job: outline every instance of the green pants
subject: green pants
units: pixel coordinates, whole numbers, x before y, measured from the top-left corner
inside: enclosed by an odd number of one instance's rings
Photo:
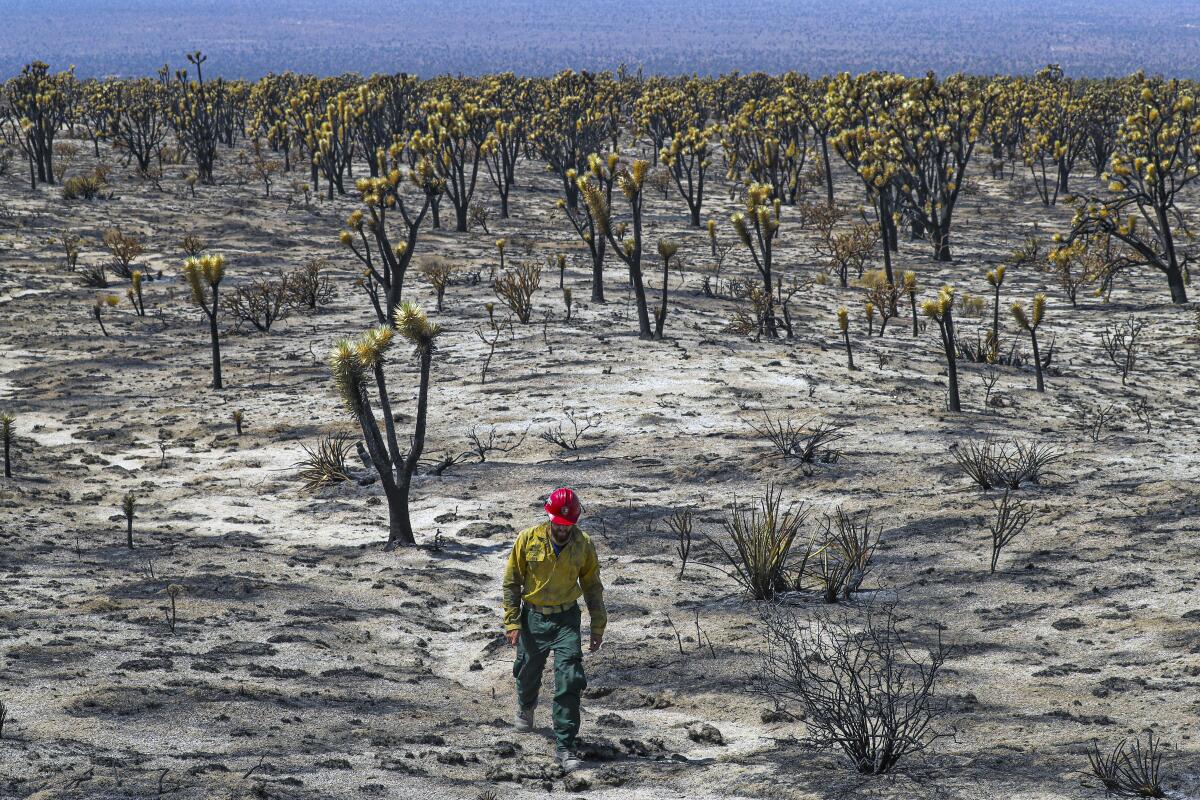
[[[517,685],[518,700],[522,707],[529,708],[537,703],[544,667],[551,650],[554,654],[555,691],[552,714],[558,750],[573,749],[580,725],[580,694],[587,684],[583,669],[580,628],[582,611],[577,607],[551,615],[543,615],[527,607],[522,609],[521,626],[513,672]]]

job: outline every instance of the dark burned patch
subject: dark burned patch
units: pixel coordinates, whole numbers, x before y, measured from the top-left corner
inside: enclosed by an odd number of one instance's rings
[[[1063,677],[1075,674],[1096,674],[1100,672],[1100,668],[1080,666],[1070,663],[1066,663],[1058,665],[1052,665],[1036,671],[1031,674],[1035,677]]]
[[[224,659],[238,657],[256,658],[276,655],[278,650],[270,644],[259,642],[234,641],[220,644],[207,651],[203,655],[218,659]]]
[[[249,665],[245,669],[250,676],[258,678],[282,680],[285,679],[289,680],[309,677],[309,673],[302,669],[280,667],[273,665]]]
[[[85,645],[79,645],[60,640],[41,644],[27,643],[14,646],[4,651],[4,657],[8,660],[10,668],[47,668],[53,666],[59,667],[88,659],[93,655],[92,649]]]
[[[166,657],[151,657],[149,658],[139,658],[126,660],[117,665],[117,669],[135,672],[146,672],[163,670],[170,671],[174,669],[174,663],[173,659]]]
[[[261,597],[265,591],[300,591],[304,588],[297,585],[272,585],[253,577],[223,575],[207,571],[188,575],[185,582],[186,595],[190,598],[212,600],[243,600]],[[110,596],[118,598],[143,598],[150,595],[160,594],[169,580],[146,578],[142,580],[128,582],[109,592]]]
[[[988,624],[983,626],[982,630],[994,630],[1006,627],[1016,621],[1030,620],[1036,618],[1040,612],[1049,606],[1045,603],[1030,603],[1006,602],[998,606],[977,609],[976,613]]]
[[[77,717],[114,716],[122,717],[141,714],[161,710],[177,701],[178,694],[161,688],[113,687],[89,691],[65,704],[64,711],[69,715]]]
[[[268,638],[267,642],[273,644],[301,644],[311,646],[323,650],[329,650],[331,646],[326,642],[318,638],[297,633],[292,633],[288,632],[274,635]]]
[[[298,608],[284,610],[285,615],[298,619],[286,624],[290,626],[306,626],[315,622],[335,623],[340,622],[355,622],[368,617],[367,613],[345,605],[330,603],[314,604]]]
[[[353,679],[362,679],[367,680],[384,679],[388,678],[384,674],[376,671],[367,669],[359,666],[344,668],[335,668],[322,671],[319,675],[324,678]]]

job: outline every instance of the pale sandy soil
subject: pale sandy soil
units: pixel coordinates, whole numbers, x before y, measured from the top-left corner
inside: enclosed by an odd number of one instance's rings
[[[1166,284],[1153,274],[1122,283],[1108,306],[1088,296],[1073,311],[1046,276],[1027,269],[1010,275],[1004,302],[1046,289],[1052,297],[1043,336],[1057,351],[1045,396],[1034,393],[1032,371],[1001,368],[1001,406],[985,410],[978,366],[962,365],[963,414],[945,413],[944,367],[932,329],[913,340],[907,315],[892,322],[885,338],[865,338],[859,293],[821,285],[796,298],[797,339],[758,344],[721,332],[734,303],[699,293],[707,237],[687,229],[682,202],[652,197],[649,248],[665,233],[682,241],[683,288],[675,287],[665,342],[640,342],[620,268],[609,266],[608,305],[589,304],[586,261],[555,214],[552,177],[526,164],[509,221],[495,220],[492,233],[427,232],[418,247],[484,273],[483,284],[448,289],[427,444],[430,459],[466,449],[466,430],[476,421],[530,435],[514,453],[417,478],[411,509],[423,548],[382,553],[387,511],[377,484],[301,493],[294,465],[320,434],[354,431],[335,398],[324,360],[333,341],[374,323],[335,235],[354,198],[287,211],[283,197],[263,199],[258,185],[202,187],[193,201],[173,171],[162,194],[118,169],[112,201],[65,203],[54,186],[29,192],[19,171],[0,181],[0,405],[18,414],[16,479],[0,482],[0,697],[11,711],[0,746],[2,798],[474,798],[490,787],[498,797],[681,798],[1086,798],[1103,794],[1084,774],[1089,741],[1109,746],[1150,726],[1172,745],[1163,769],[1177,797],[1199,794],[1200,512],[1196,311],[1167,304]],[[937,624],[956,647],[945,671],[943,738],[892,776],[864,779],[803,745],[803,723],[762,721],[771,704],[744,691],[762,642],[753,606],[718,572],[691,565],[680,582],[665,515],[676,505],[697,505],[703,531],[719,537],[721,513],[734,497],[753,498],[771,480],[815,512],[868,509],[885,529],[867,594],[893,598],[915,631]],[[512,654],[500,641],[499,577],[513,532],[541,519],[539,498],[559,483],[578,487],[601,555],[611,618],[609,643],[587,661],[584,738],[609,744],[610,759],[591,763],[568,787],[549,763],[553,747],[543,706],[536,735],[510,731]],[[293,316],[268,335],[226,332],[224,391],[210,390],[207,332],[178,282],[181,234],[195,230],[229,258],[229,286],[324,254],[332,259],[339,296],[325,313]],[[1045,209],[1008,183],[981,178],[957,213],[954,263],[932,263],[926,244],[902,242],[899,266],[916,270],[927,296],[944,280],[986,296],[985,271],[1039,224],[1045,232],[1066,226],[1068,209]],[[948,447],[958,440],[989,437],[1050,443],[1066,454],[1052,480],[1019,492],[1038,512],[1028,532],[987,575],[989,500],[958,471]],[[576,314],[566,323],[555,275],[544,275],[534,321],[499,346],[486,385],[480,385],[482,323],[496,235],[528,237],[536,257],[569,247]],[[106,317],[107,339],[90,318],[91,291],[66,274],[49,236],[66,226],[86,236],[83,261],[104,258],[98,238],[112,224],[146,237],[142,266],[166,275],[145,287],[151,316],[135,318],[126,302]],[[851,422],[841,459],[809,476],[777,460],[747,423],[771,415]],[[1150,323],[1144,354],[1126,388],[1102,356],[1100,331],[1131,311]],[[1078,425],[1083,409],[1143,398],[1151,405],[1150,433],[1126,412],[1097,444]],[[577,452],[559,453],[536,434],[563,419],[563,405],[602,415]],[[810,235],[786,216],[779,260],[786,275],[815,275]],[[414,365],[398,356],[388,370],[405,431],[415,407]],[[832,309],[851,306],[858,371],[846,370]],[[139,496],[134,551],[126,549],[119,501],[128,490]],[[166,585],[183,585],[175,634],[165,625]],[[728,197],[713,196],[707,209],[730,239]],[[716,726],[725,745],[692,741],[695,722]],[[430,287],[412,274],[407,294],[432,307]],[[812,616],[817,599],[792,597],[797,613]],[[839,195],[857,203],[858,189],[842,174]],[[233,435],[232,410],[245,411],[246,435]],[[713,546],[699,541],[695,561],[714,559]],[[728,275],[750,274],[736,250]],[[696,648],[696,621],[716,652]],[[667,616],[685,637],[682,657]]]

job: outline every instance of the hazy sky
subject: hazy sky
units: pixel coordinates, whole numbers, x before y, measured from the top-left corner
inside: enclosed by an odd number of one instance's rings
[[[1061,63],[1072,74],[1125,74],[1138,68],[1200,78],[1200,0],[1118,2],[1083,0],[839,0],[781,0],[741,3],[731,0],[613,0],[609,2],[482,0],[373,0],[351,3],[299,0],[0,0],[0,72],[10,74],[37,57],[58,68],[75,63],[80,74],[149,74],[165,62],[181,67],[184,52],[200,48],[210,55],[208,70],[232,77],[256,77],[268,71],[466,73],[507,70],[541,75],[564,68],[614,68],[621,62],[653,72],[712,72],[795,69],[812,73],[876,68],[906,71],[1030,72],[1049,62]]]

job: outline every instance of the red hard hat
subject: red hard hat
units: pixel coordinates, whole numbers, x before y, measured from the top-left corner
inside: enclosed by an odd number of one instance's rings
[[[553,523],[561,525],[572,525],[576,523],[582,512],[582,507],[576,494],[572,489],[565,487],[554,490],[544,507],[545,511],[549,514]]]

